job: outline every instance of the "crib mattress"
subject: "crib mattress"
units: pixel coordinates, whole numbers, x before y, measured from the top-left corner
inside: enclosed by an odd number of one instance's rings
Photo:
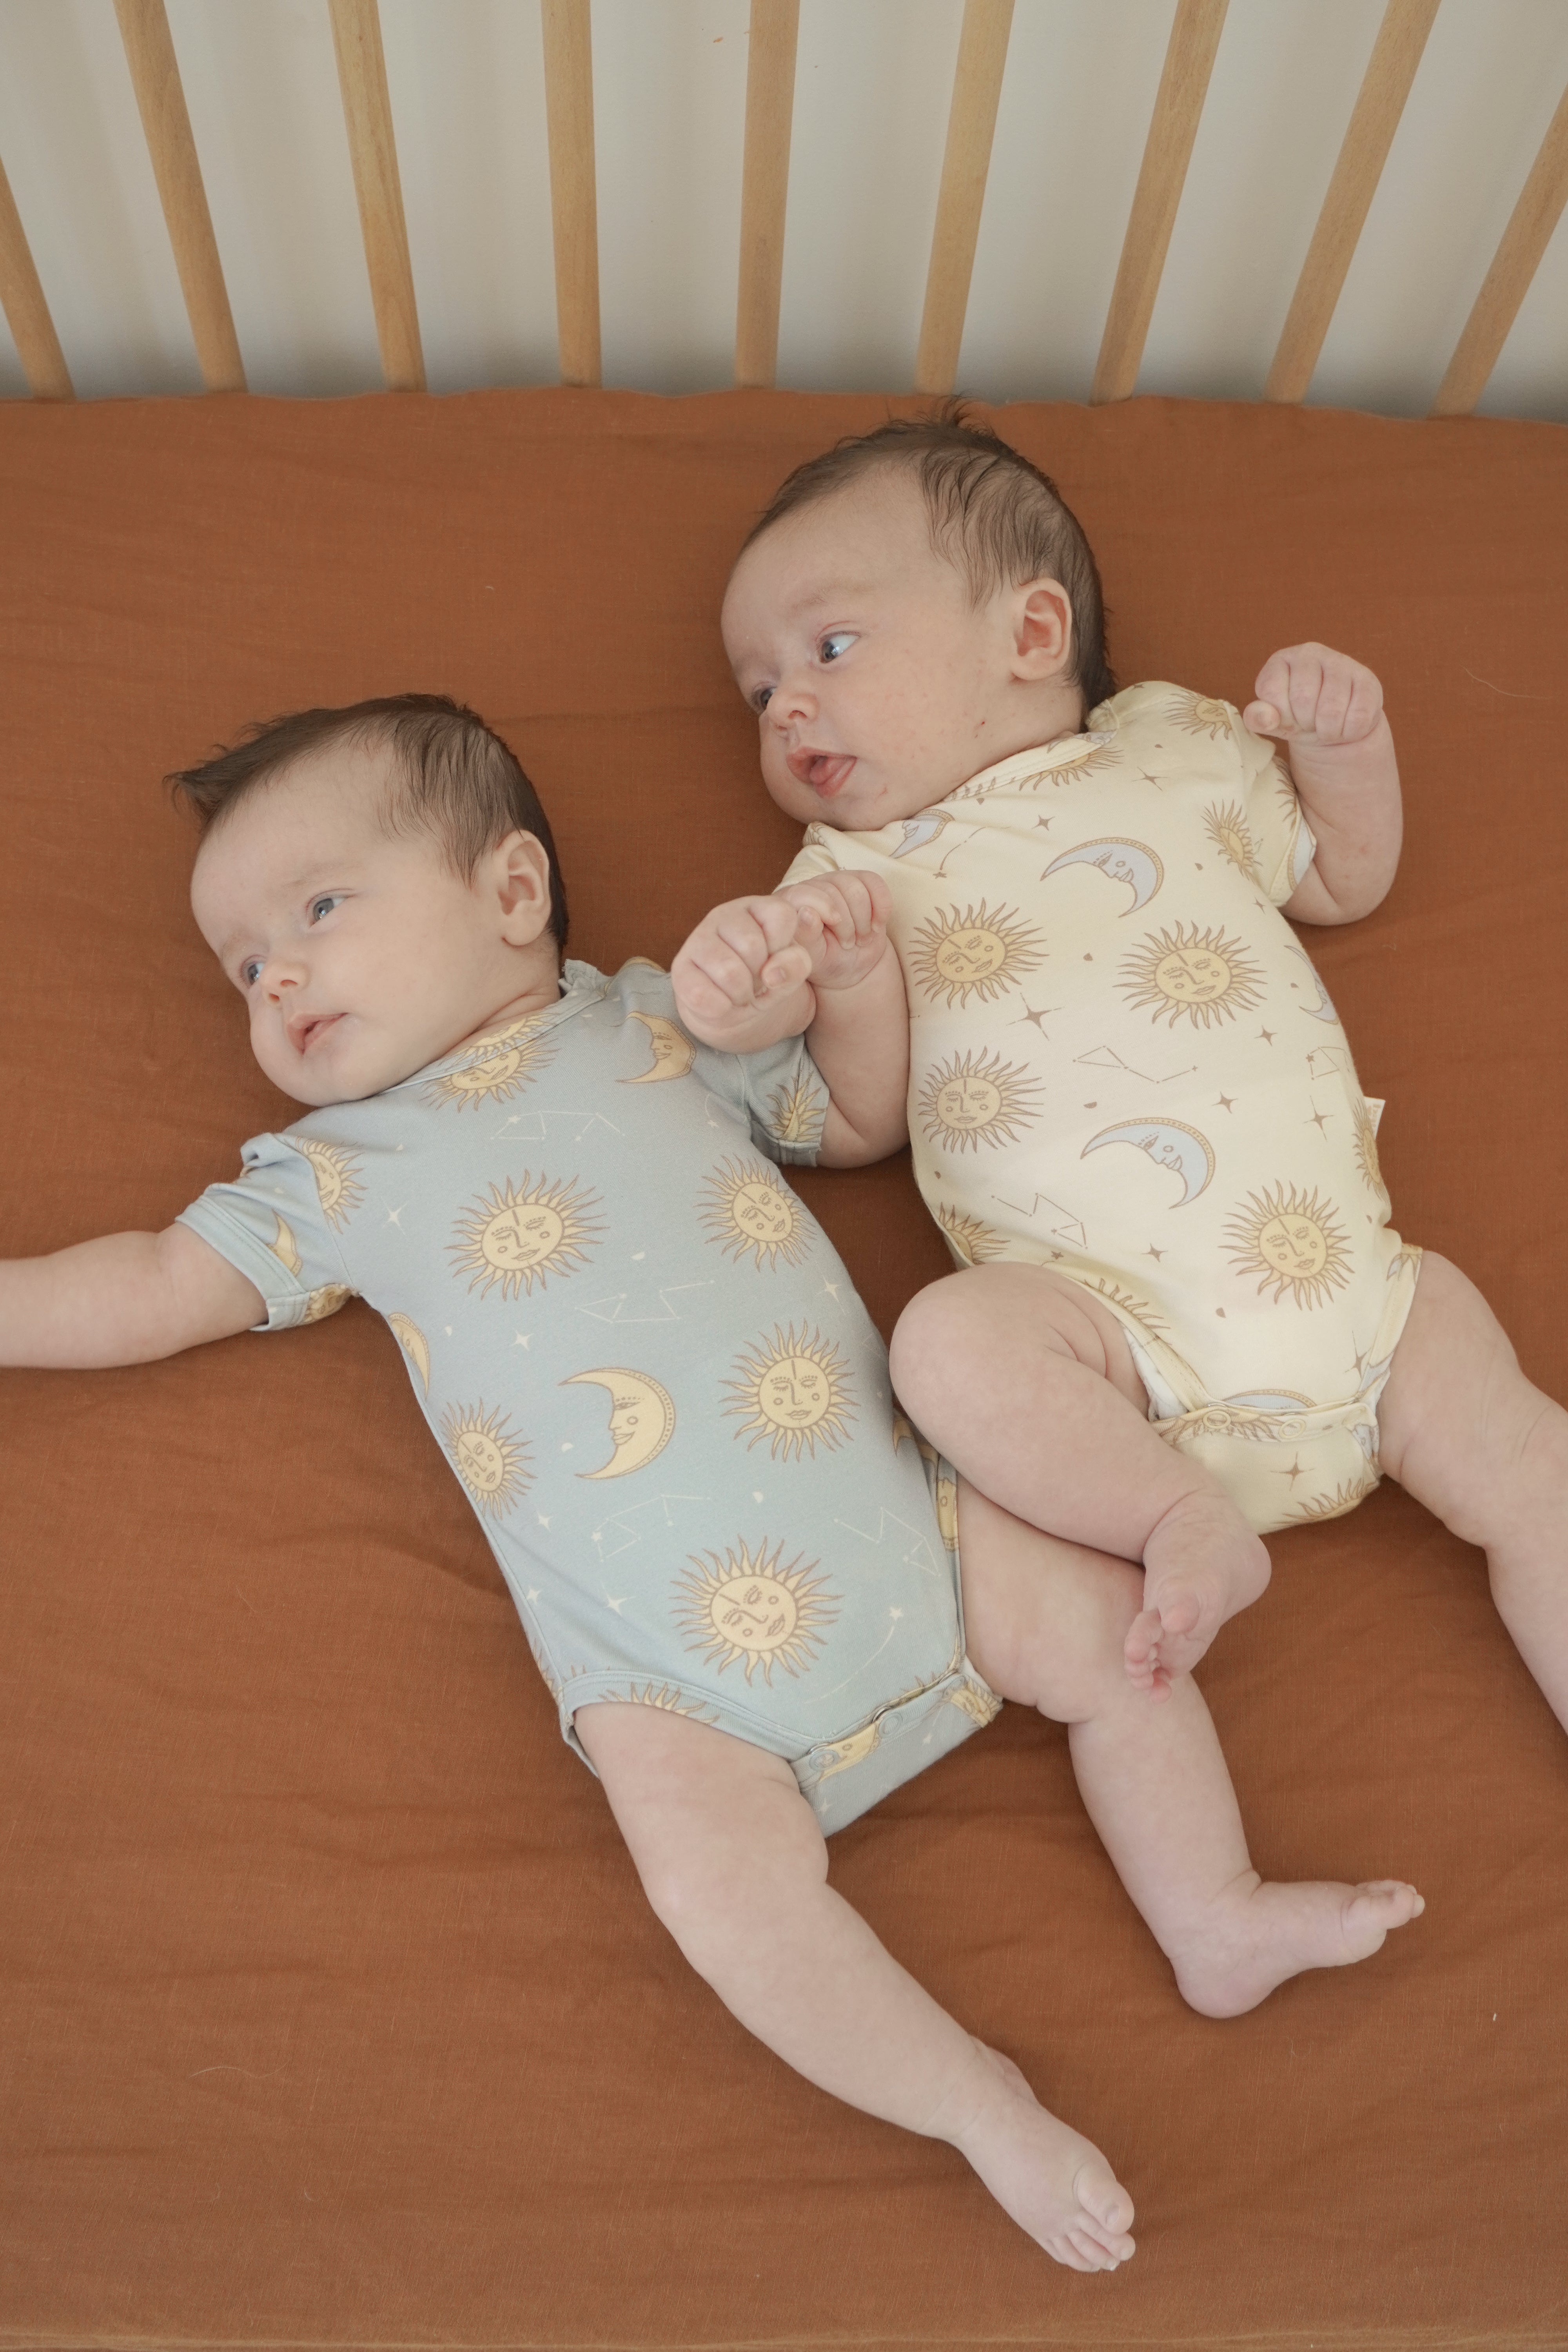
[[[1277,1538],[1270,1592],[1223,1633],[1201,1675],[1267,1873],[1415,1878],[1427,1914],[1360,1969],[1302,1978],[1231,2023],[1189,2012],[1078,1803],[1062,1732],[1016,1709],[833,1842],[832,1875],[908,1967],[1109,2152],[1139,2204],[1137,2260],[1109,2280],[1059,2271],[1005,2220],[955,2155],[835,2105],[753,2043],[689,1970],[647,1909],[596,1784],[567,1753],[485,1541],[421,1422],[391,1334],[357,1303],[322,1327],[110,1373],[1,1374],[0,2346],[1239,2347],[1265,2352],[1568,2342],[1561,2202],[1568,2159],[1568,1747],[1493,1614],[1481,1560],[1389,1485],[1352,1517]],[[879,399],[737,394],[683,400],[552,391],[295,404],[245,398],[0,408],[5,724],[0,733],[0,1252],[39,1253],[108,1229],[158,1226],[236,1162],[239,1139],[291,1116],[247,1058],[240,1010],[188,918],[189,835],[159,782],[254,718],[415,687],[469,700],[518,748],[556,825],[580,955],[668,957],[708,905],[783,871],[795,837],[755,782],[754,730],[728,677],[714,625],[728,560],[787,467],[888,413]],[[1242,702],[1267,651],[1310,635],[1346,646],[1383,676],[1408,792],[1408,847],[1394,894],[1367,921],[1310,941],[1384,1117],[1379,1143],[1401,1231],[1462,1263],[1496,1304],[1532,1378],[1568,1392],[1563,1222],[1568,1058],[1563,906],[1568,435],[1560,427],[1154,401],[1006,409],[1000,428],[1057,476],[1100,553],[1120,676],[1170,677]],[[802,1182],[883,1325],[945,1261],[903,1160]]]

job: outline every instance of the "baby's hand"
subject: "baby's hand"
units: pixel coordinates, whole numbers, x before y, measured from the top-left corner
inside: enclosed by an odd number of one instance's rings
[[[817,991],[848,988],[876,967],[887,947],[886,923],[891,897],[879,877],[857,873],[826,877],[786,887],[770,896],[737,899],[717,908],[697,927],[675,958],[671,975],[680,1018],[704,1042],[732,1051],[748,1051],[811,1026]]]
[[[1255,698],[1242,713],[1244,724],[1255,734],[1283,739],[1293,748],[1317,746],[1331,749],[1361,742],[1375,731],[1384,714],[1381,682],[1368,668],[1348,656],[1312,642],[1278,651],[1268,660],[1255,680]]]

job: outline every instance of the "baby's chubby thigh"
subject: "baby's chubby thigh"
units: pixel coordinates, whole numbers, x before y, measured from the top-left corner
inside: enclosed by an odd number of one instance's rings
[[[599,1778],[652,1908],[694,1968],[710,1981],[722,1979],[754,1945],[758,1925],[826,1879],[826,1847],[822,1831],[786,1759],[722,1729],[660,1708],[598,1702],[578,1708],[574,1727]]]

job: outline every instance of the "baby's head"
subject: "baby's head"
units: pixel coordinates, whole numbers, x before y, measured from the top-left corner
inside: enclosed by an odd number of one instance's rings
[[[921,812],[995,761],[1079,730],[1085,713],[1111,693],[1099,572],[1084,533],[1047,478],[991,432],[968,425],[956,403],[931,419],[896,422],[838,446],[789,475],[745,544],[728,585],[721,625],[741,691],[759,715],[763,782],[790,815],[846,830],[872,830]]]
[[[412,695],[294,714],[253,730],[246,741],[168,781],[203,823],[191,889],[196,922],[248,1007],[253,1051],[264,1072],[293,1099],[316,1106],[362,1098],[399,1082],[505,1015],[514,1018],[555,1000],[567,913],[551,829],[526,775],[506,745],[474,713],[441,697]]]

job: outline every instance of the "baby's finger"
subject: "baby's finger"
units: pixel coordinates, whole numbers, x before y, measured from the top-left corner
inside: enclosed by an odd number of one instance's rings
[[[813,961],[809,949],[796,941],[770,959],[758,976],[760,992],[771,994],[783,989],[793,988],[809,977]]]
[[[1270,701],[1258,700],[1249,704],[1242,713],[1243,723],[1251,733],[1264,737],[1272,737],[1283,732],[1281,714],[1278,707]]]

